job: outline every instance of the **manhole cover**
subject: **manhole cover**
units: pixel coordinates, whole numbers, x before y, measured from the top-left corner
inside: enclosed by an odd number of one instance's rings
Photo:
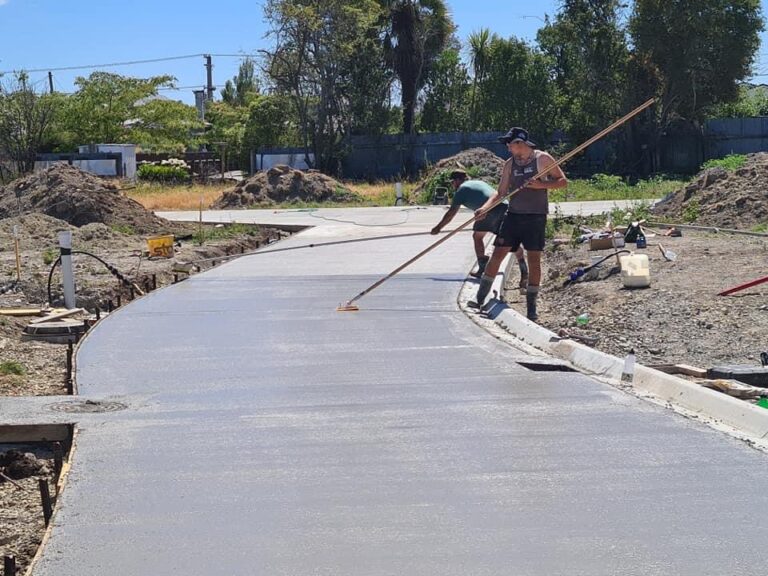
[[[72,413],[100,413],[121,411],[127,408],[127,405],[117,402],[107,402],[87,400],[85,401],[76,401],[55,403],[49,406],[51,410],[59,412]]]

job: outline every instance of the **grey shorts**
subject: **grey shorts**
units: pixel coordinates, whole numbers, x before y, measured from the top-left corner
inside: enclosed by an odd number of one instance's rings
[[[490,232],[494,234],[497,234],[506,213],[507,208],[506,204],[500,204],[491,210],[483,220],[475,221],[473,229],[476,232]]]

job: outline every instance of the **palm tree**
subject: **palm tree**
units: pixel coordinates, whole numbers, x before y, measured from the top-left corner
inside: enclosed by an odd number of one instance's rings
[[[470,60],[473,71],[473,86],[471,102],[470,129],[474,130],[478,129],[477,122],[477,110],[476,106],[477,100],[478,87],[482,85],[489,62],[490,56],[490,48],[492,37],[489,29],[484,28],[476,32],[474,32],[469,36],[470,54]]]
[[[384,44],[388,63],[400,81],[403,113],[403,132],[409,134],[414,132],[415,116],[418,94],[423,87],[429,70],[450,39],[454,27],[444,0],[382,0],[386,11],[387,20]]]

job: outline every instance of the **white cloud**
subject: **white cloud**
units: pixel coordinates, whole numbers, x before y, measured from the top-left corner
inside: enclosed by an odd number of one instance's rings
[[[7,4],[7,2],[10,0],[0,0],[0,6]]]

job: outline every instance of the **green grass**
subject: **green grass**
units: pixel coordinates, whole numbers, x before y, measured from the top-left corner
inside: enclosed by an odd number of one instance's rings
[[[193,241],[199,245],[201,245],[208,241],[227,240],[244,236],[258,236],[260,233],[260,227],[253,225],[235,223],[218,227],[206,228],[193,234]]]
[[[657,198],[662,198],[686,185],[684,180],[670,179],[663,177],[656,177],[646,180],[640,180],[632,185],[619,176],[597,174],[589,179],[579,179],[571,180],[567,188],[550,192],[550,199],[554,202],[577,201],[643,200],[649,200]]]
[[[0,375],[9,375],[22,376],[26,374],[26,369],[21,363],[14,361],[5,361],[0,364]]]
[[[747,160],[747,155],[731,154],[719,159],[713,159],[709,160],[702,165],[702,169],[707,169],[719,167],[729,171],[735,171],[744,166]]]

